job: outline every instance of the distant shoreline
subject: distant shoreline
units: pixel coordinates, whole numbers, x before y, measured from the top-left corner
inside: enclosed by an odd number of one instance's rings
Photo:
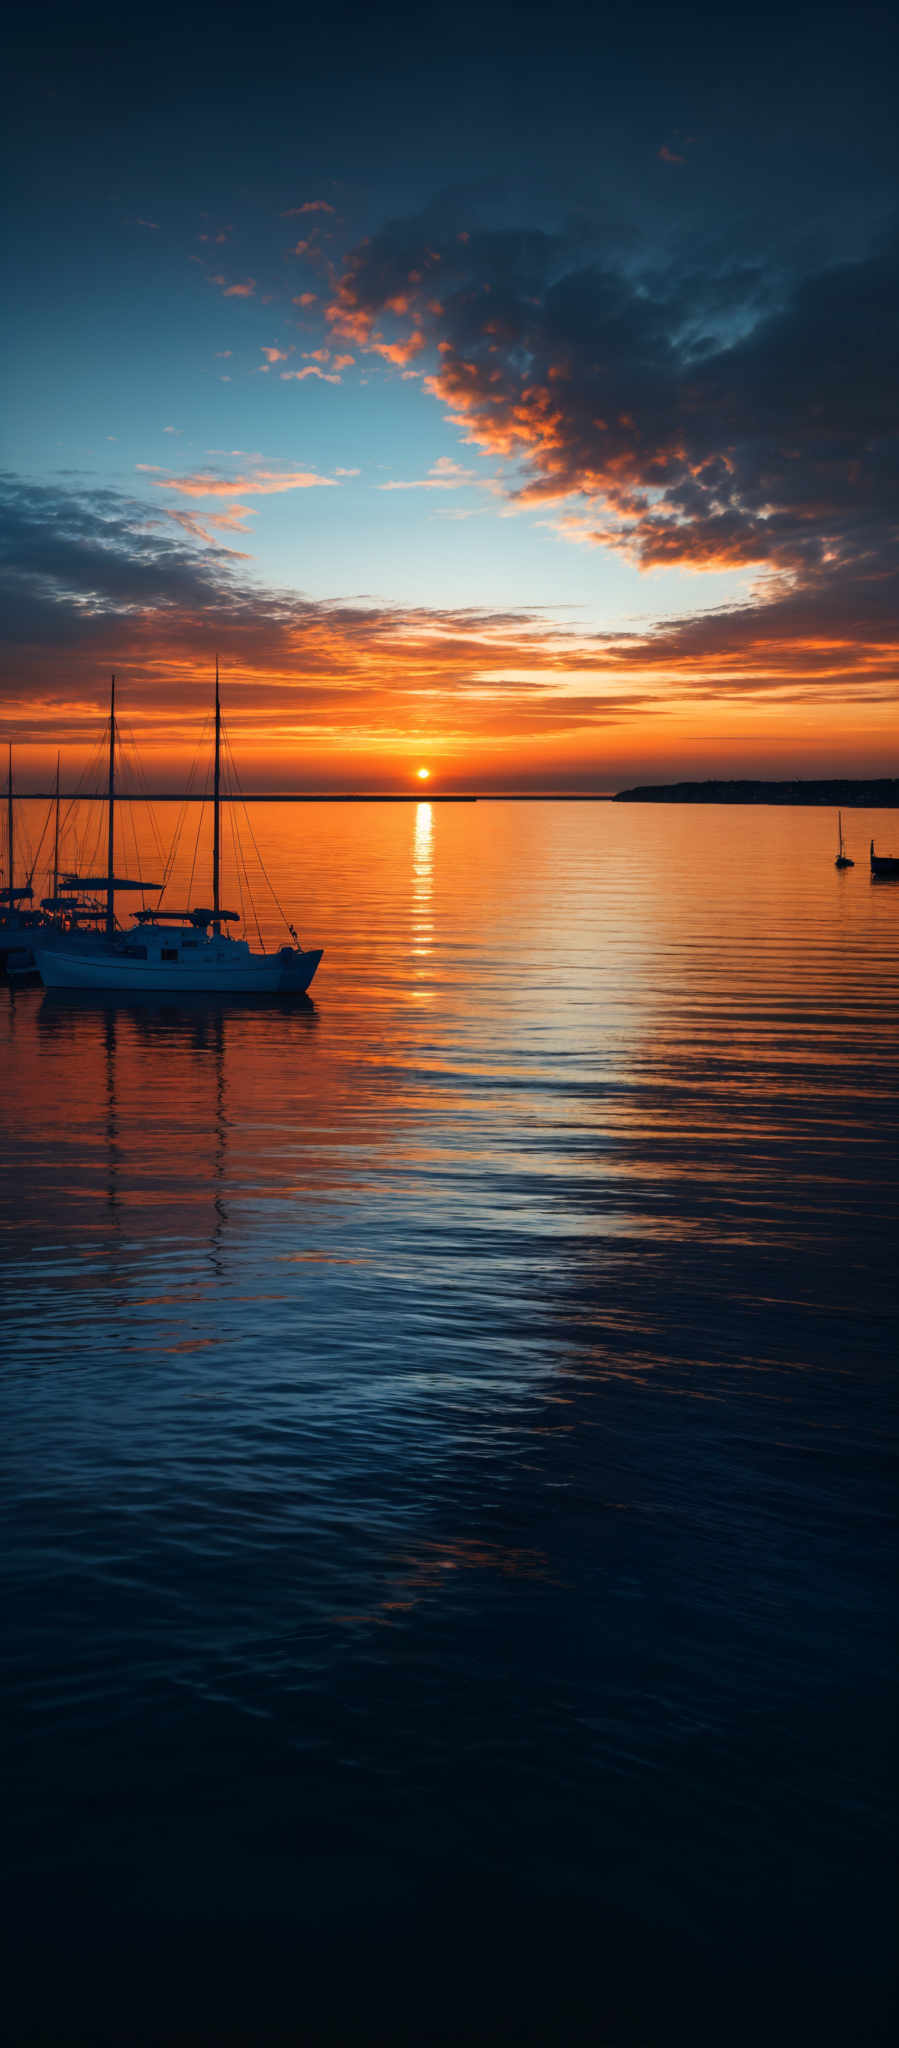
[[[746,780],[687,782],[665,785],[644,785],[618,791],[496,791],[460,793],[426,790],[409,792],[247,791],[237,795],[223,792],[222,802],[294,804],[472,804],[480,802],[647,803],[672,803],[830,807],[884,809],[899,808],[899,778],[856,779],[838,778],[763,782]],[[119,794],[124,802],[183,803],[211,803],[210,792],[142,791]],[[106,802],[106,790],[89,791],[60,791],[61,802]],[[19,801],[53,801],[54,790],[16,791]]]
[[[856,779],[831,778],[766,782],[748,780],[685,782],[668,785],[640,786],[618,792],[614,801],[641,803],[691,803],[861,808],[899,808],[899,778]]]
[[[449,793],[423,789],[415,792],[324,792],[310,791],[222,793],[222,802],[285,803],[325,803],[418,804],[422,802],[450,804],[471,804],[490,801],[607,802],[615,800],[615,793],[610,791],[567,792],[563,791],[519,792]],[[212,802],[210,792],[134,791],[118,794],[123,802]],[[107,791],[60,791],[60,801],[107,802]],[[55,790],[16,791],[17,800],[46,801],[55,800]]]

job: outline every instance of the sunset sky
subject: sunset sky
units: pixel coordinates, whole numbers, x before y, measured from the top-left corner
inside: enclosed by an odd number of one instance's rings
[[[898,773],[895,646],[897,291],[895,52],[886,8],[573,7],[334,8],[284,21],[265,9],[29,10],[17,15],[6,92],[12,230],[4,340],[10,393],[3,463],[3,640],[0,737],[14,740],[21,785],[43,787],[59,744],[73,773],[92,752],[113,667],[123,712],[156,787],[182,782],[202,735],[216,650],[244,783],[251,788],[407,788],[428,764],[433,788],[603,789],[682,776]]]

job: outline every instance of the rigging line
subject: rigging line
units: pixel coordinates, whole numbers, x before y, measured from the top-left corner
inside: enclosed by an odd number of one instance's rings
[[[292,932],[293,928],[264,864],[253,830],[229,738],[226,731],[225,738],[229,758],[246,823],[262,876],[269,890],[277,910],[287,930]]]
[[[233,805],[229,805],[228,810],[229,820],[240,908],[240,913],[242,924],[246,922],[244,899],[244,890],[240,864],[239,847],[235,822]]]
[[[55,799],[51,798],[50,803],[31,866],[27,871],[27,883],[30,888],[33,884],[33,879],[38,863],[50,820],[53,814]]]
[[[241,912],[244,922],[248,922],[244,899],[249,904],[260,948],[264,953],[265,944],[251,882],[248,865],[240,834],[233,785],[236,778],[236,768],[226,740],[225,773],[230,801],[229,805],[230,825],[235,851],[235,861],[241,900]]]
[[[230,806],[232,825],[238,860],[242,865],[248,900],[260,945],[264,951],[264,944],[246,855],[240,835],[234,787],[237,781],[236,767],[227,734],[225,734],[226,766],[231,786],[231,802]]]
[[[256,931],[261,951],[265,949],[256,902],[252,891],[246,857],[239,834],[239,830],[235,815],[235,829],[237,833],[239,847],[244,866],[244,871],[249,899]]]
[[[192,797],[194,782],[198,772],[200,755],[197,751],[190,766],[187,781],[170,840],[169,851],[163,863],[163,888],[159,898],[157,907],[161,907],[163,899],[173,874],[187,817],[188,807]],[[200,797],[201,817],[204,798]]]
[[[142,866],[134,809],[133,800],[128,800],[126,807],[126,832],[130,830],[131,839],[137,876],[141,881],[141,908],[146,909],[146,897],[141,870]]]
[[[60,830],[62,839],[68,826],[70,818],[81,801],[85,800],[85,786],[89,777],[99,773],[99,756],[100,750],[99,745],[88,756],[76,782],[75,790],[68,802],[67,807],[62,817]],[[79,863],[77,848],[78,843],[76,838],[76,869]]]
[[[129,762],[132,767],[136,786],[136,799],[146,806],[150,831],[153,840],[155,853],[160,865],[164,869],[165,857],[154,809],[151,800],[146,776],[134,732],[129,724],[121,728],[129,749]]]
[[[199,806],[199,812],[189,879],[187,897],[187,908],[190,904],[197,862],[200,837],[208,794],[209,778],[209,768],[207,764],[207,769],[202,796]]]

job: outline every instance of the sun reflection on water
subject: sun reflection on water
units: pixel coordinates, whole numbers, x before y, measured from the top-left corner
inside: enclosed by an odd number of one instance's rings
[[[415,808],[412,867],[412,937],[411,948],[414,960],[421,964],[419,971],[431,954],[433,943],[433,810],[430,801],[420,801]],[[429,998],[430,992],[419,988],[418,997]]]

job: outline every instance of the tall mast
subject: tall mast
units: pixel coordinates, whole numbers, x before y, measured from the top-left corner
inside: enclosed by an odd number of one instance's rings
[[[8,859],[7,888],[6,893],[11,908],[13,901],[14,879],[14,840],[12,746],[9,741],[8,750],[7,834],[7,851]]]
[[[114,853],[115,777],[115,677],[113,673],[111,682],[108,771],[108,825],[105,929],[108,937],[113,935],[115,927],[114,904],[114,884],[115,880]]]
[[[215,732],[213,810],[213,932],[219,938],[221,931],[220,906],[220,767],[221,745],[221,716],[218,654],[216,656],[215,697]]]
[[[60,755],[59,750],[57,754],[55,796],[55,819],[52,893],[55,900],[59,893],[59,842],[60,820]]]

